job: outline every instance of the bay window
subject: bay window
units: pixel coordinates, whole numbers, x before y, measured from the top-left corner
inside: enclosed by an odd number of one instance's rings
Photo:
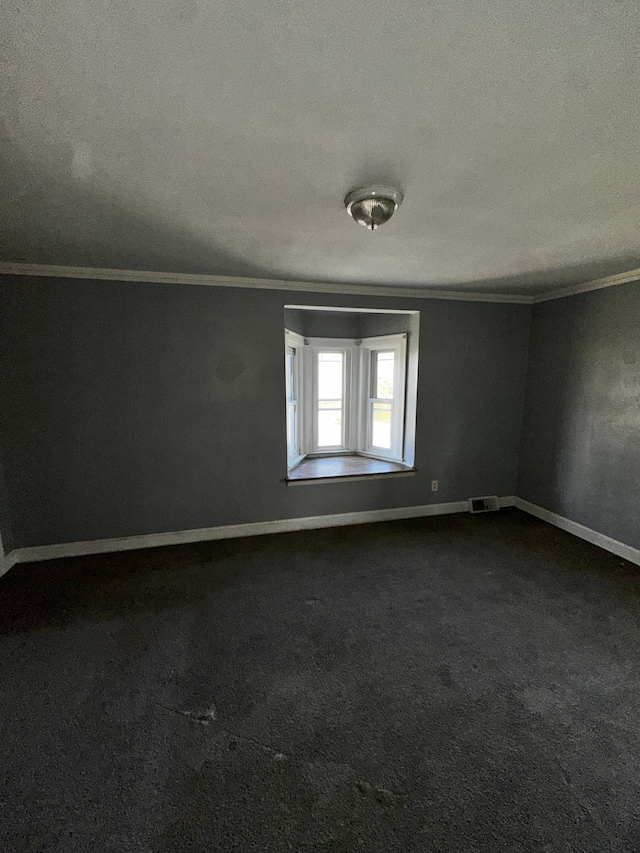
[[[333,456],[355,454],[400,463],[404,463],[407,333],[357,339],[304,337],[290,330],[285,330],[285,348],[288,468],[292,468],[306,456]]]

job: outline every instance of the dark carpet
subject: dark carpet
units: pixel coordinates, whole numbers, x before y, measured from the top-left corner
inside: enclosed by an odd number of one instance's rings
[[[462,515],[296,533],[17,566],[0,583],[0,672],[2,694],[0,850],[5,851],[110,851],[114,853],[176,851],[334,851],[466,853],[470,851],[636,851],[640,849],[640,728],[639,629],[640,571],[632,565],[515,510],[483,516]]]

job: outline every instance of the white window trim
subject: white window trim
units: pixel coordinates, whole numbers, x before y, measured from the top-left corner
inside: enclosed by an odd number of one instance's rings
[[[360,407],[359,452],[364,455],[400,462],[404,460],[404,423],[406,380],[406,352],[407,334],[403,333],[362,339],[360,348],[361,356]],[[372,398],[373,372],[372,368],[373,362],[372,355],[377,352],[390,352],[394,352],[394,396],[391,400]],[[391,445],[390,449],[378,447],[372,444],[372,407],[375,402],[391,403]]]
[[[294,467],[307,456],[333,456],[357,453],[368,457],[404,463],[405,413],[407,346],[407,333],[372,337],[359,340],[340,338],[305,338],[290,330],[285,330],[285,355],[288,347],[296,349],[297,381],[297,454],[288,454],[288,468]],[[345,353],[343,368],[343,439],[341,445],[333,447],[318,447],[317,439],[317,354],[321,351],[340,351]],[[369,413],[375,400],[370,396],[372,383],[372,355],[375,351],[394,351],[394,397],[392,401],[392,432],[390,449],[374,447],[370,441],[372,429]]]
[[[336,455],[356,452],[357,446],[357,429],[358,411],[357,404],[358,362],[356,341],[352,339],[336,338],[307,338],[305,372],[303,384],[309,387],[310,380],[311,394],[307,395],[308,399],[303,430],[306,440],[306,450],[316,456]],[[321,352],[340,352],[344,353],[343,368],[343,427],[341,444],[329,447],[319,446],[317,441],[318,385],[317,355]]]
[[[295,423],[295,448],[290,450],[288,442],[286,447],[288,468],[296,467],[305,457],[303,437],[303,431],[305,396],[305,384],[303,380],[304,374],[304,361],[305,339],[297,333],[285,328],[285,382],[286,380],[286,358],[289,347],[295,351],[294,373],[293,380],[295,388],[295,408],[296,412]],[[285,407],[285,421],[288,431],[290,401],[286,398]],[[287,432],[285,432],[285,440],[287,437]]]

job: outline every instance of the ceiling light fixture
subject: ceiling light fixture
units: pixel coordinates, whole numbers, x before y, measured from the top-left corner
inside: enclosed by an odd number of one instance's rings
[[[345,204],[347,211],[355,221],[372,231],[388,221],[403,201],[403,196],[401,192],[391,187],[377,185],[351,191],[345,198]]]

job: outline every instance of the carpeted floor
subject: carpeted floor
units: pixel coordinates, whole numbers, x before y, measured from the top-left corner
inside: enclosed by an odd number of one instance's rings
[[[468,853],[472,851],[636,851],[640,849],[640,569],[513,509],[485,516],[460,515],[273,536],[17,566],[0,583],[0,675],[2,693],[0,850],[5,851],[136,852],[331,851]]]

